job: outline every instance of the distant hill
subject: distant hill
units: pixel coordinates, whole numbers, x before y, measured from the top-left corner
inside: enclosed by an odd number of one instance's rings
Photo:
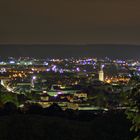
[[[139,51],[140,53],[140,45],[120,44],[21,44],[23,45],[17,44],[11,44],[13,45],[7,44],[8,45],[1,44],[0,47],[0,56],[3,57],[13,56],[17,57],[22,56],[37,57],[37,58],[56,57],[85,57],[83,56],[90,57],[97,57],[102,58],[108,56],[106,57],[115,58],[136,58],[136,59],[140,58]]]

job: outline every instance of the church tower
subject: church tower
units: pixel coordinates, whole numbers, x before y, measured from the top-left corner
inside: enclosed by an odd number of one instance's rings
[[[101,65],[101,67],[99,71],[99,81],[104,81],[104,73],[103,69],[104,65]]]

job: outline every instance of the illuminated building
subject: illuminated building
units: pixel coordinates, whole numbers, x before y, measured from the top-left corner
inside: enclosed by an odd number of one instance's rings
[[[99,81],[104,81],[104,74],[103,69],[103,65],[102,65],[100,70],[99,73]]]

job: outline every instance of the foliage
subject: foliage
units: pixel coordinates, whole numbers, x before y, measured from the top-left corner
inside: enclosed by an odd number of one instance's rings
[[[128,119],[132,120],[132,126],[130,130],[133,131],[134,131],[139,135],[134,139],[136,140],[140,140],[140,135],[139,137],[140,129],[140,85],[139,81],[140,83],[140,78],[134,74],[132,74],[132,77],[128,85],[129,85],[130,89],[126,94],[126,96],[127,108],[126,113],[128,117]]]
[[[0,101],[4,104],[8,102],[11,102],[18,106],[18,102],[17,95],[12,93],[6,92],[8,93],[1,93],[0,96]]]

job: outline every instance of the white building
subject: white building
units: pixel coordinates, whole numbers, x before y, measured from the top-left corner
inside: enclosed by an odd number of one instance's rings
[[[103,66],[101,66],[101,68],[99,72],[99,81],[104,81],[104,77]]]

